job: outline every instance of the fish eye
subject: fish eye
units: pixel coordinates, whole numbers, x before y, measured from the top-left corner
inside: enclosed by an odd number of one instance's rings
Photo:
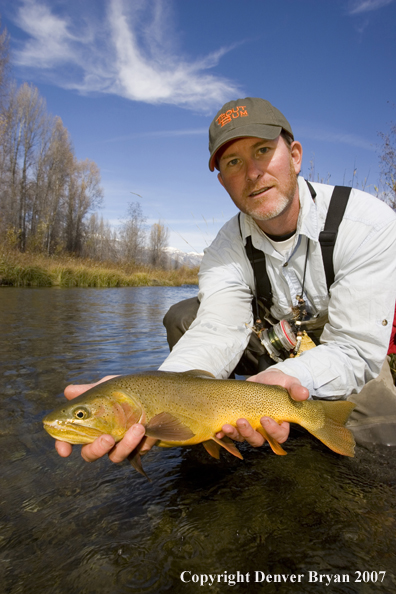
[[[74,417],[79,420],[82,420],[88,417],[88,413],[85,409],[79,408],[74,411]]]

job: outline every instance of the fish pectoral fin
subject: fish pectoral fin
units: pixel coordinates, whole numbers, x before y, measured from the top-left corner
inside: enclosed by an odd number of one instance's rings
[[[190,370],[183,372],[181,372],[182,374],[192,376],[190,377],[209,379],[215,379],[215,377],[212,373],[202,370],[197,370],[193,369],[195,370]]]
[[[191,438],[195,435],[190,428],[179,419],[170,413],[162,412],[152,418],[147,425],[145,434],[147,436],[166,441],[185,441]]]
[[[230,453],[240,459],[243,459],[243,457],[237,448],[232,440],[226,436],[225,435],[222,439],[218,439],[215,435],[211,439],[215,442],[217,443],[215,444],[224,448]],[[206,448],[208,452],[212,455],[210,451]],[[204,446],[207,442],[204,442]],[[219,453],[220,449],[218,449]]]
[[[275,454],[280,455],[287,455],[287,453],[275,439],[267,433],[267,431],[261,426],[255,429],[257,430],[268,442],[271,448]]]
[[[127,459],[128,459],[132,466],[150,482],[152,482],[144,470],[141,461],[141,449],[146,439],[145,436],[138,445],[129,455]]]

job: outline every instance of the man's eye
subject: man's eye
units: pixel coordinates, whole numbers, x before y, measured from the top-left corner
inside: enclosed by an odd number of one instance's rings
[[[266,154],[268,152],[269,148],[267,147],[260,147],[258,150],[259,154]]]
[[[232,160],[228,161],[227,166],[232,166],[230,167],[237,165],[238,163],[238,159],[236,158],[234,159],[230,159]]]

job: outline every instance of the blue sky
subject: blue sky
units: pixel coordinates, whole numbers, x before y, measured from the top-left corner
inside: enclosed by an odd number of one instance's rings
[[[379,178],[379,132],[387,132],[395,119],[396,63],[396,0],[162,0],[0,0],[1,20],[11,35],[13,77],[36,84],[52,115],[59,115],[70,133],[78,159],[90,158],[100,166],[105,198],[100,214],[115,225],[126,213],[128,202],[139,201],[150,225],[160,219],[170,230],[170,245],[186,251],[202,251],[236,209],[208,166],[207,130],[214,115],[227,100],[256,95],[269,100],[285,114],[304,149],[303,174],[307,176],[313,160],[316,174],[332,183],[363,185],[374,194]]]

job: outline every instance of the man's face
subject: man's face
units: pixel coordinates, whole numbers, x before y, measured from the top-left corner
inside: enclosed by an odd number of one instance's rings
[[[264,231],[268,227],[264,221],[271,221],[293,209],[296,213],[293,217],[297,223],[298,209],[298,194],[297,175],[300,171],[302,155],[302,148],[299,142],[293,142],[289,147],[281,136],[273,140],[266,140],[253,137],[245,137],[232,141],[219,151],[218,163],[219,169],[218,179],[229,194],[237,207],[243,212],[252,216]]]

